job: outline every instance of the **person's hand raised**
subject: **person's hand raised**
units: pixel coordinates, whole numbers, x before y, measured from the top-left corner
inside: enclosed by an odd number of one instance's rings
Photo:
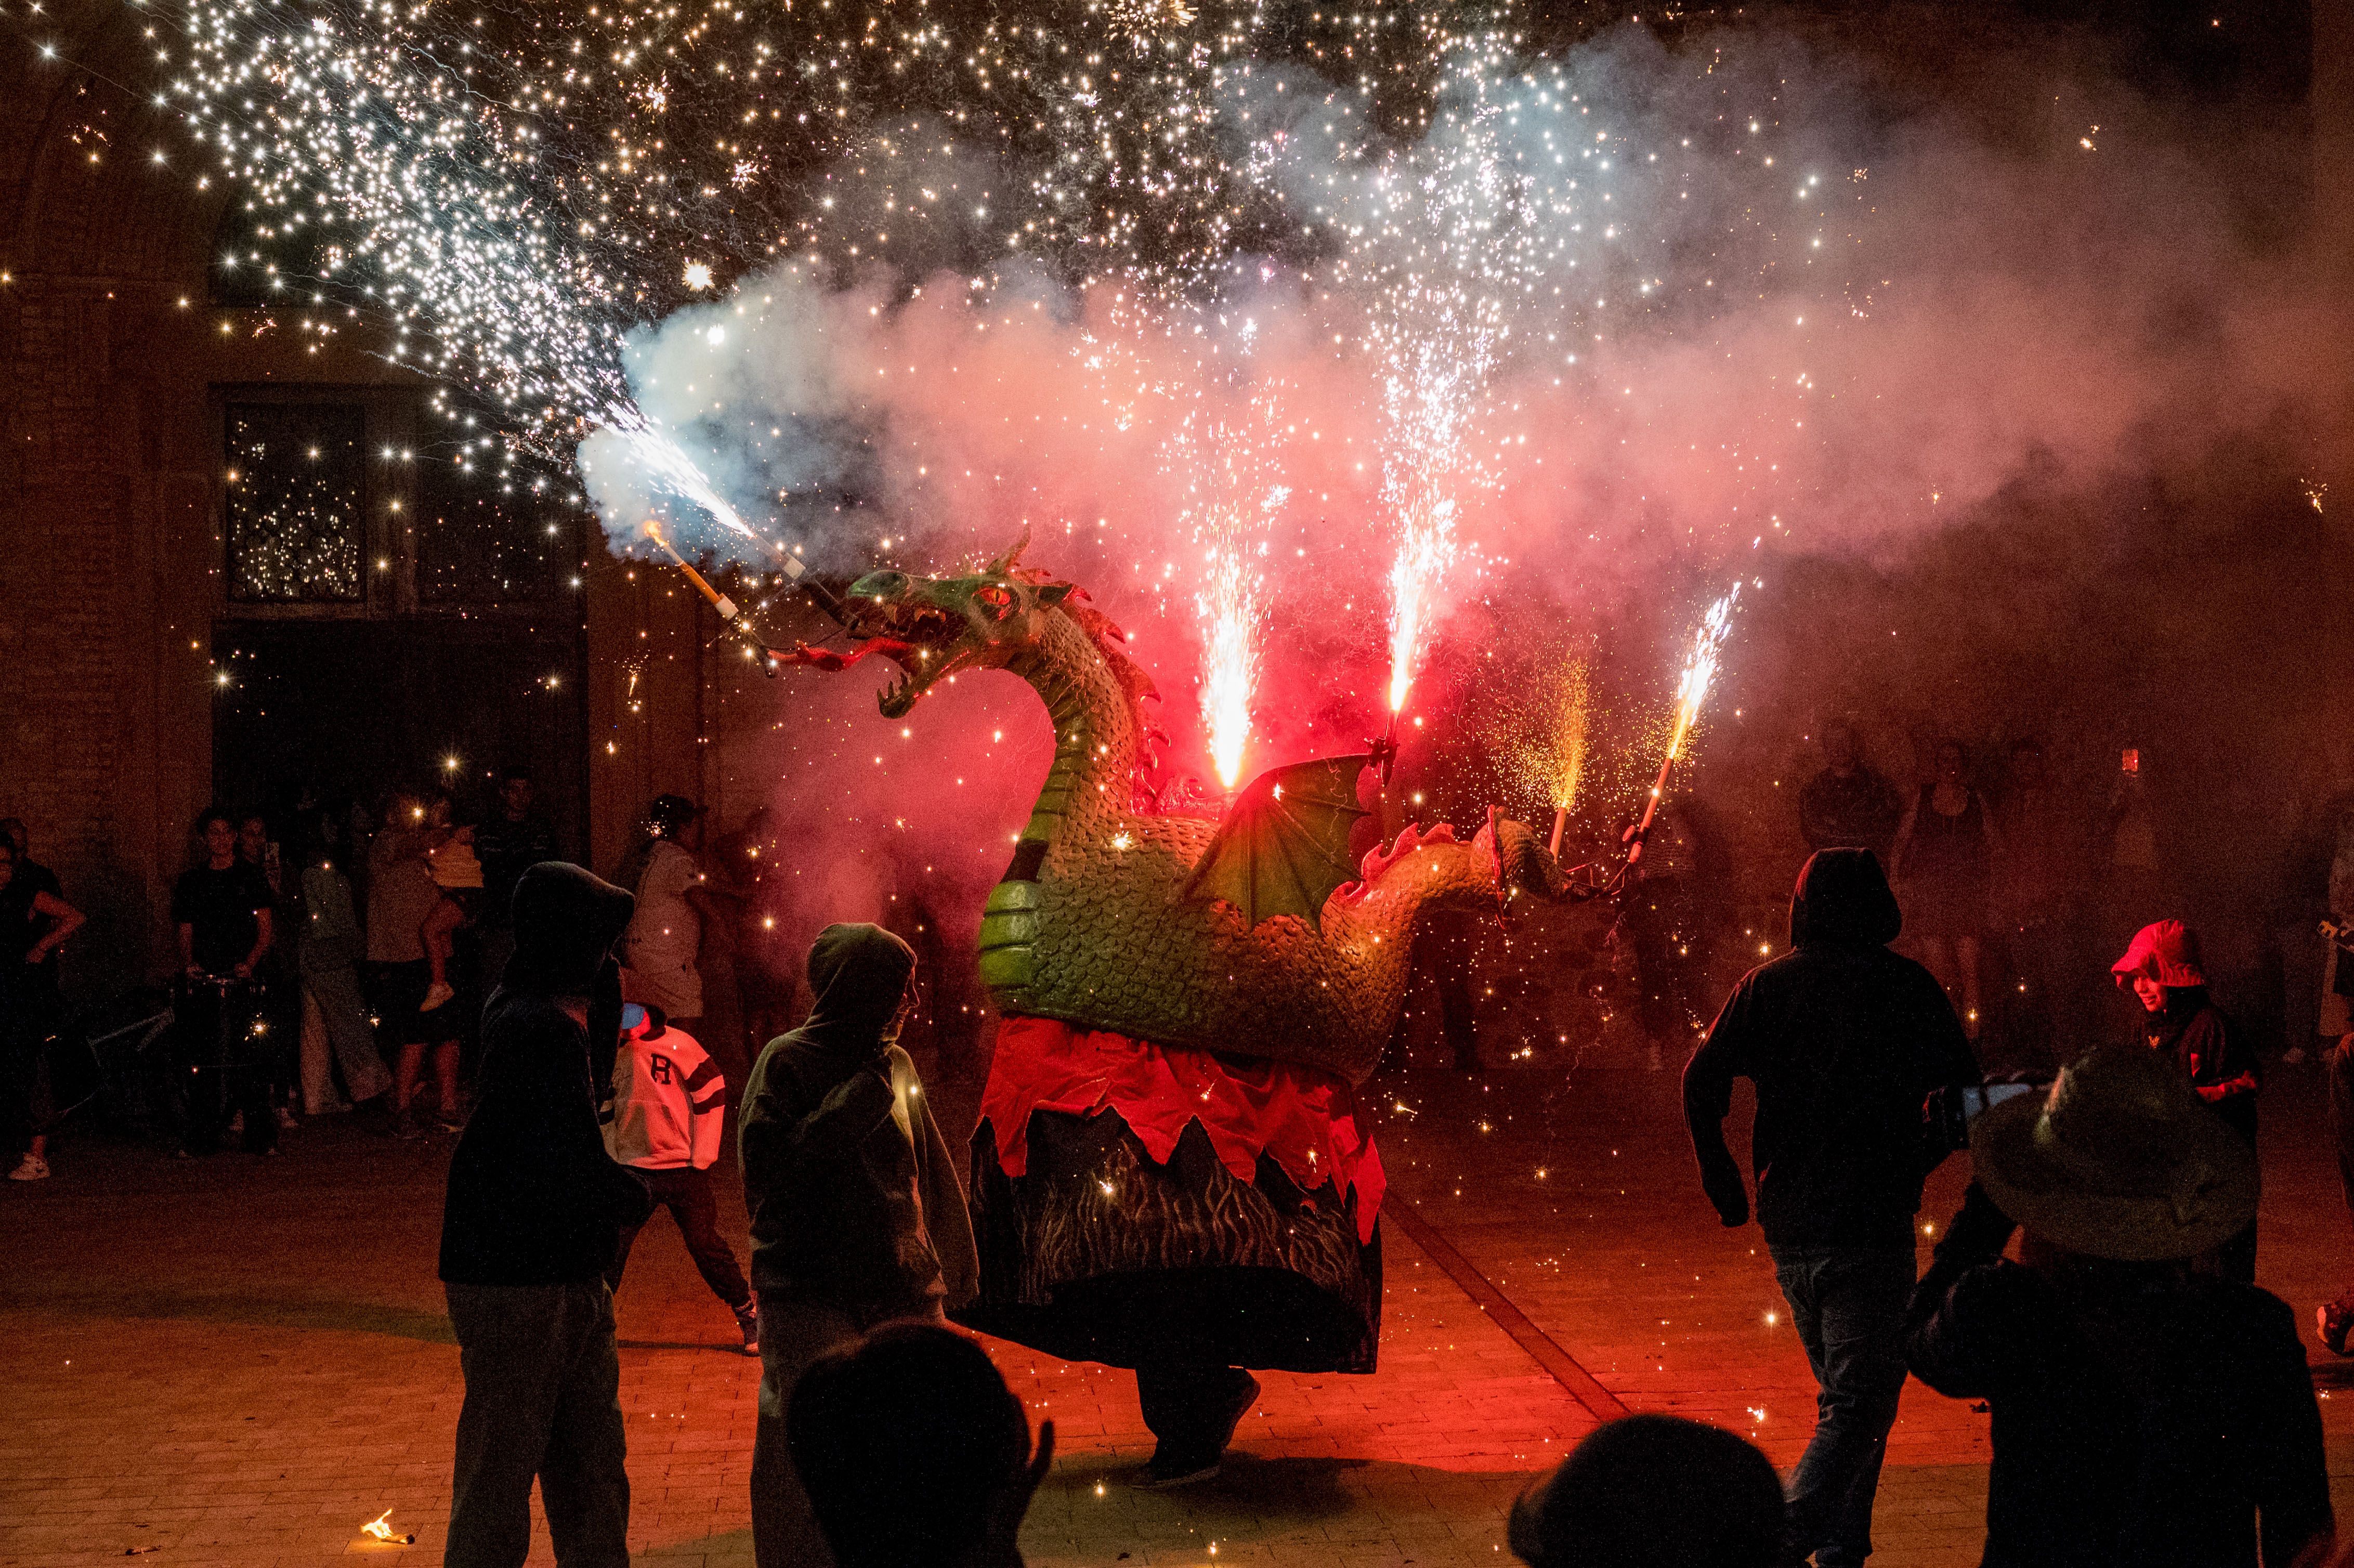
[[[1055,1448],[1055,1426],[1051,1418],[1039,1423],[1034,1449],[1025,1462],[1018,1464],[1013,1477],[991,1499],[983,1526],[981,1549],[974,1560],[975,1568],[1018,1568],[1022,1563],[1017,1534],[1035,1491],[1050,1470]]]

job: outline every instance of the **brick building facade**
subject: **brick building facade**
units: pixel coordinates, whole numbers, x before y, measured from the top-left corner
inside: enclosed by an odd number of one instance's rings
[[[161,969],[169,880],[187,861],[189,820],[219,789],[249,790],[253,771],[216,751],[219,737],[272,733],[257,677],[332,645],[370,677],[350,688],[364,727],[386,701],[383,660],[414,673],[386,766],[410,773],[447,761],[469,775],[541,748],[564,832],[599,870],[611,867],[645,799],[675,789],[737,821],[775,778],[768,737],[791,704],[735,661],[708,613],[672,575],[613,561],[581,518],[567,523],[580,584],[525,603],[437,597],[417,518],[430,388],[371,353],[365,323],[296,302],[221,303],[215,270],[228,191],[202,184],[182,130],[138,90],[154,69],[138,7],[114,0],[64,0],[36,16],[57,58],[31,32],[0,45],[0,812],[28,819],[37,857],[56,866],[94,924],[69,957],[77,992],[99,997]],[[2349,646],[2340,524],[2301,521],[2293,496],[2284,524],[2316,529],[2265,556],[2192,539],[2108,563],[2020,562],[1984,531],[1941,543],[1894,574],[1832,562],[1793,569],[1753,607],[1757,630],[1726,688],[1748,715],[1712,741],[1711,785],[1750,878],[1742,910],[1768,909],[1787,878],[1790,789],[1813,756],[1806,738],[1825,714],[1859,710],[1878,726],[1880,762],[1901,777],[1936,733],[1988,738],[2066,725],[2088,758],[2139,734],[2170,731],[2189,803],[2263,837],[2276,806],[2262,787],[2314,742],[2315,710],[2280,684],[2258,679],[2253,700],[2232,683],[2285,658],[2335,658]],[[226,573],[231,410],[280,404],[362,410],[366,580],[336,604],[240,602]],[[2354,0],[2325,0],[2313,8],[2314,249],[2354,267]],[[1988,571],[2051,575],[2032,669],[2004,660],[2020,628],[1973,588]],[[2225,632],[2197,649],[2156,634],[2128,656],[2113,628],[2160,628],[2179,603],[2211,609]],[[2261,892],[2222,865],[2190,885],[2221,887],[2256,923]],[[1925,617],[1958,634],[1892,652],[1884,628]],[[2313,455],[2338,498],[2354,493],[2343,452]],[[2298,630],[2298,650],[2271,652],[2247,640],[2285,623]],[[318,684],[269,688],[316,704]],[[1809,620],[1836,601],[1840,625]]]

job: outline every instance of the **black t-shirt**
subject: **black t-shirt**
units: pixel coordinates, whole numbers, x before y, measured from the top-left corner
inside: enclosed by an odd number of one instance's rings
[[[184,873],[175,884],[172,902],[173,922],[192,927],[193,963],[208,972],[228,974],[249,957],[260,934],[257,912],[270,907],[272,899],[265,878],[258,867],[238,861],[223,871],[203,864]]]
[[[37,913],[33,905],[41,893],[62,898],[61,885],[53,872],[37,863],[19,860],[6,886],[0,888],[0,954],[19,959],[47,929],[48,917]]]
[[[34,900],[43,892],[62,901],[62,885],[53,870],[37,862],[20,859],[8,886],[0,892],[0,954],[10,959],[8,982],[26,981],[31,995],[54,999],[58,984],[58,959],[55,949],[37,966],[25,966],[22,975],[12,972],[19,966],[16,963],[54,923],[34,907]]]
[[[538,812],[527,812],[520,821],[507,820],[503,811],[495,813],[476,827],[473,843],[483,872],[484,886],[481,924],[487,928],[505,929],[510,922],[510,906],[515,883],[531,865],[557,858],[553,828]]]

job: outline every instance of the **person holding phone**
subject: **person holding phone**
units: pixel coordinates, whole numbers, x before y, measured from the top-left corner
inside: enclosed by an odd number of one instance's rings
[[[758,1354],[757,1316],[752,1293],[730,1245],[719,1234],[711,1167],[721,1150],[727,1085],[716,1065],[691,1035],[670,1024],[653,1004],[625,1003],[621,1011],[621,1034],[611,1079],[611,1103],[602,1116],[605,1146],[613,1160],[637,1172],[657,1205],[670,1211],[704,1281],[735,1316],[746,1355]],[[642,1221],[624,1224],[607,1280],[617,1293]]]

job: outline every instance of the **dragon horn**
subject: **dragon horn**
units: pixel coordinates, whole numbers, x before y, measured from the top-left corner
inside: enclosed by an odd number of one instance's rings
[[[985,570],[991,575],[1002,575],[1012,571],[1031,542],[1031,526],[1025,522],[1019,538],[1003,553],[988,563]]]

